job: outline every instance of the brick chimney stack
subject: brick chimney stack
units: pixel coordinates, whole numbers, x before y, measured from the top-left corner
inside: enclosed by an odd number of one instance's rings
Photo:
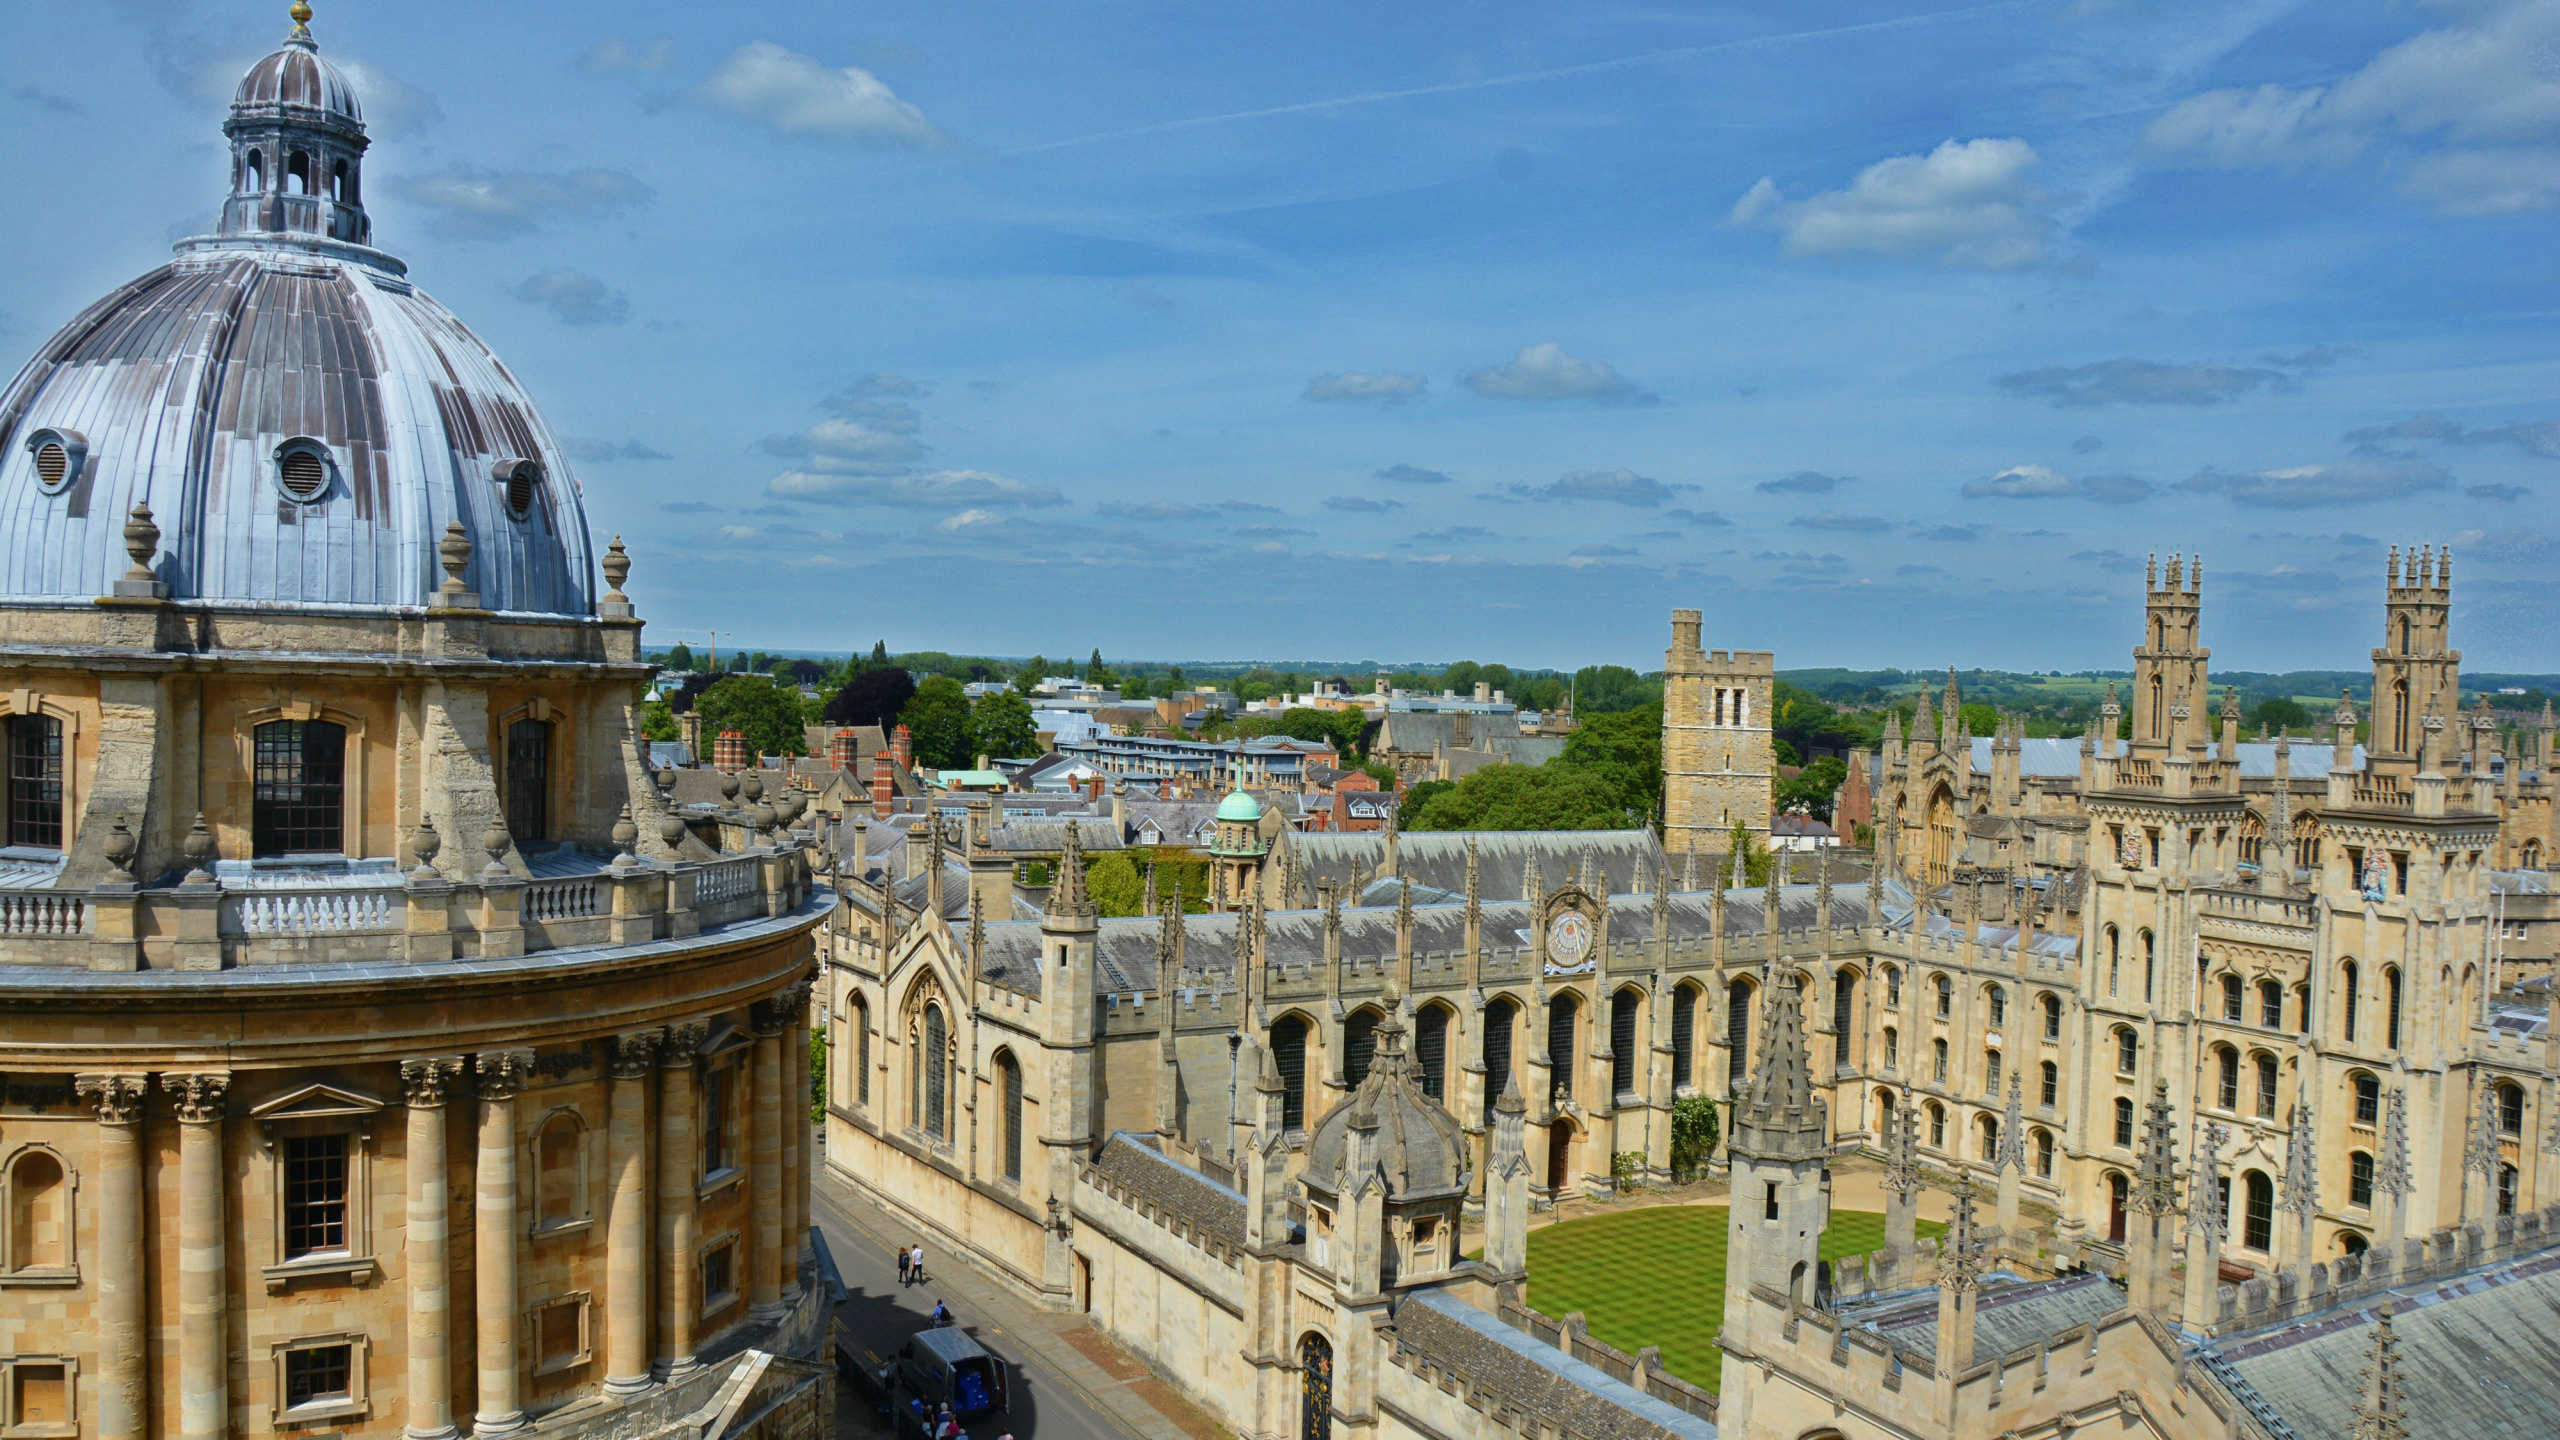
[[[886,819],[892,813],[894,798],[890,757],[885,754],[874,754],[871,780],[872,807],[875,818]]]
[[[716,768],[727,771],[743,770],[749,763],[748,746],[742,732],[735,730],[722,730],[715,738],[713,750],[713,763]]]
[[[913,766],[911,727],[903,724],[896,726],[892,740],[891,752],[895,762],[901,770],[911,770]]]
[[[858,755],[855,730],[848,728],[839,728],[832,732],[828,744],[826,760],[831,767],[846,772],[857,771]]]

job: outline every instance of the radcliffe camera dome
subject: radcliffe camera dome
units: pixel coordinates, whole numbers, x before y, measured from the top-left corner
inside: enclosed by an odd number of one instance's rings
[[[130,565],[123,530],[134,504],[146,501],[164,534],[156,568],[172,599],[302,606],[423,607],[443,580],[435,549],[449,522],[459,521],[475,545],[465,583],[489,610],[584,616],[594,613],[591,555],[578,485],[556,440],[518,380],[456,316],[410,284],[401,261],[374,248],[360,193],[366,138],[353,86],[321,56],[297,4],[293,34],[242,78],[225,124],[232,170],[219,233],[179,243],[174,260],[93,304],[39,350],[0,396],[0,597],[61,601],[107,596]]]

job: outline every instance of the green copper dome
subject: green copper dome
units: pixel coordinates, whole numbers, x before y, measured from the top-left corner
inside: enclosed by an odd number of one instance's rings
[[[1228,794],[1219,804],[1215,813],[1215,819],[1220,822],[1240,822],[1257,825],[1262,817],[1262,808],[1254,797],[1239,788]]]

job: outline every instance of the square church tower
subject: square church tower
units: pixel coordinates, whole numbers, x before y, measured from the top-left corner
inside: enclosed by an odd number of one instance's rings
[[[1774,765],[1771,720],[1775,653],[1768,651],[1700,650],[1701,611],[1684,609],[1673,612],[1673,640],[1665,660],[1663,755],[1665,798],[1664,846],[1669,852],[1723,852],[1737,820],[1765,847],[1770,824]]]

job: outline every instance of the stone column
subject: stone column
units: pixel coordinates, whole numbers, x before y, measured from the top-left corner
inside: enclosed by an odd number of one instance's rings
[[[657,1180],[660,1283],[658,1343],[653,1365],[661,1380],[679,1379],[699,1368],[692,1346],[700,1304],[697,1263],[698,1141],[696,1115],[697,1051],[708,1030],[705,1022],[693,1021],[669,1026],[659,1056],[661,1092]]]
[[[408,1059],[401,1064],[408,1109],[404,1164],[407,1194],[405,1249],[407,1280],[407,1435],[410,1440],[451,1440],[456,1435],[452,1409],[450,1261],[450,1197],[447,1094],[464,1067],[461,1056]]]
[[[777,1256],[782,1301],[788,1305],[799,1300],[798,1270],[802,1243],[802,1188],[806,1149],[808,1032],[803,1004],[781,1038],[780,1142],[779,1241]],[[806,988],[797,988],[786,997],[796,1001],[805,1000]]]
[[[786,1311],[782,1301],[782,1217],[780,1209],[782,1158],[782,1037],[788,1028],[788,993],[754,1003],[750,1016],[756,1036],[752,1054],[751,1207],[753,1215],[748,1280],[749,1316],[756,1320],[771,1320]]]
[[[140,1120],[149,1077],[136,1074],[77,1075],[76,1091],[93,1102],[99,1125],[99,1184],[97,1192],[96,1322],[100,1359],[98,1416],[101,1440],[144,1440],[149,1409]]]
[[[521,1405],[521,1369],[519,1361],[519,1223],[514,1101],[531,1072],[531,1050],[481,1052],[475,1062],[480,1102],[477,1158],[474,1257],[478,1392],[473,1429],[478,1437],[509,1435],[528,1426]]]
[[[164,1073],[161,1085],[174,1096],[180,1127],[179,1182],[179,1432],[182,1440],[225,1440],[229,1419],[223,1125],[230,1077],[227,1072]]]
[[[615,1037],[611,1044],[608,1137],[611,1190],[607,1232],[604,1389],[608,1394],[627,1397],[653,1383],[649,1361],[649,1152],[645,1085],[661,1040],[657,1031]]]

